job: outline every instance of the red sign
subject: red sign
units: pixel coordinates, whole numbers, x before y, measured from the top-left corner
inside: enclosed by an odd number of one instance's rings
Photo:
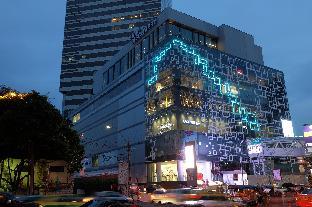
[[[203,173],[197,173],[197,180],[203,180]]]

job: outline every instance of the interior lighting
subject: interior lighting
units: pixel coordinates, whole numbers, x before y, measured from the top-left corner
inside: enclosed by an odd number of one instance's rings
[[[187,45],[179,39],[173,39],[169,44],[155,56],[152,59],[152,63],[153,75],[149,78],[147,82],[149,86],[153,85],[158,79],[158,63],[162,61],[170,49],[174,46],[178,47],[186,53],[191,55],[195,57],[194,60],[195,65],[201,66],[203,76],[212,81],[216,85],[219,90],[220,94],[224,95],[228,97],[228,101],[232,104],[232,113],[241,115],[242,122],[248,126],[251,130],[260,131],[260,125],[255,113],[247,112],[246,108],[242,106],[238,98],[238,94],[237,90],[228,83],[223,81],[220,77],[217,76],[213,70],[209,70],[208,60],[200,55],[200,54],[196,52],[194,48]],[[236,71],[243,74],[243,72],[240,68]]]
[[[111,126],[110,125],[106,125],[106,129],[111,129]]]

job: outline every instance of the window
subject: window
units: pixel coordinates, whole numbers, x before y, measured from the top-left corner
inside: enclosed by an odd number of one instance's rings
[[[156,90],[157,92],[162,90],[164,88],[171,86],[173,84],[173,80],[172,76],[171,71],[165,70],[167,71],[162,71],[159,75],[159,79],[157,83],[155,84]]]
[[[64,168],[65,170],[64,166],[50,166],[49,168],[49,172],[64,172],[65,171]]]
[[[93,155],[92,158],[92,167],[99,167],[99,155]]]
[[[107,72],[104,72],[103,77],[103,85],[105,86],[109,84],[109,71],[105,71]]]
[[[135,64],[137,63],[141,60],[141,56],[142,48],[141,50],[142,45],[143,44],[139,43],[135,46]]]
[[[162,24],[159,28],[159,42],[161,42],[164,38],[165,40],[166,34],[166,24]]]
[[[145,55],[149,50],[149,35],[148,37],[144,38],[142,45],[142,53],[144,57]]]
[[[118,79],[117,78],[120,74],[120,61],[119,61],[115,64],[114,69],[115,69],[114,72],[114,79]]]
[[[112,18],[111,22],[118,22],[122,19],[119,18]]]
[[[109,82],[112,82],[114,79],[114,65],[113,67],[109,68]]]
[[[179,33],[179,29],[176,25],[170,24],[169,25],[169,35],[178,35]]]
[[[129,67],[127,68],[131,68],[134,64],[135,62],[135,49],[134,48],[128,53],[129,55],[128,61],[128,65]]]
[[[182,86],[195,89],[203,90],[203,81],[201,79],[194,77],[190,77],[185,75],[181,75],[181,86]]]
[[[74,114],[72,122],[75,123],[79,121],[80,119],[80,113],[79,113],[75,115]]]
[[[211,38],[209,36],[205,36],[205,45],[208,47],[210,47],[211,43]]]
[[[193,36],[192,38],[193,34],[192,36],[192,31],[188,30],[189,29],[180,28],[181,34],[183,38],[187,40],[191,40],[192,42]]]
[[[128,54],[126,55],[121,59],[121,63],[120,74],[122,74],[127,70],[128,66]]]
[[[233,179],[234,181],[238,181],[238,174],[233,174]]]
[[[155,101],[153,100],[149,100],[147,103],[147,111],[148,115],[149,115],[153,114],[156,110],[156,108]]]
[[[193,32],[193,41],[194,43],[198,43],[199,36],[197,32]]]
[[[152,49],[154,44],[154,35],[152,32],[150,36],[149,35],[150,39],[149,37],[150,41],[150,49]]]
[[[113,32],[115,30],[119,30],[120,28],[120,26],[113,26],[112,28]]]
[[[203,45],[205,44],[205,40],[203,39],[205,39],[204,36],[205,35],[199,35],[199,42],[202,46]]]
[[[154,45],[155,47],[158,43],[158,36],[159,38],[158,33],[158,28],[153,32],[154,38],[153,36],[154,41]]]
[[[216,48],[217,46],[217,39],[213,38],[211,40],[211,47]]]
[[[181,96],[180,94],[181,101],[181,105],[185,107],[192,108],[201,108],[202,102],[200,98],[201,97],[199,97],[195,94],[191,93],[187,91],[181,91]]]
[[[159,107],[162,108],[166,108],[171,106],[172,104],[173,106],[173,95],[171,91],[167,91],[165,92],[161,95],[160,100]]]

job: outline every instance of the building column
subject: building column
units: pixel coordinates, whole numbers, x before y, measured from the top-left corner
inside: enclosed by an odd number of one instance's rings
[[[183,160],[177,160],[177,165],[178,177],[178,181],[184,181],[183,176],[184,168],[183,164]]]
[[[161,180],[162,175],[161,168],[161,163],[159,162],[157,162],[156,165],[157,178],[157,182],[161,182],[162,178]]]

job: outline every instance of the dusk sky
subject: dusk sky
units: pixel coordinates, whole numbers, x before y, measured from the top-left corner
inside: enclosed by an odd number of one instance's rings
[[[312,0],[260,0],[256,1],[246,0],[173,0],[173,8],[216,25],[226,24],[253,35],[256,43],[262,47],[265,65],[283,71],[285,76],[291,113],[296,135],[302,135],[302,125],[306,123],[312,123],[312,13]],[[22,92],[36,90],[45,95],[49,96],[51,101],[57,108],[61,109],[62,96],[59,92],[59,82],[66,1],[62,0],[1,0],[0,15],[0,85],[4,84]]]

